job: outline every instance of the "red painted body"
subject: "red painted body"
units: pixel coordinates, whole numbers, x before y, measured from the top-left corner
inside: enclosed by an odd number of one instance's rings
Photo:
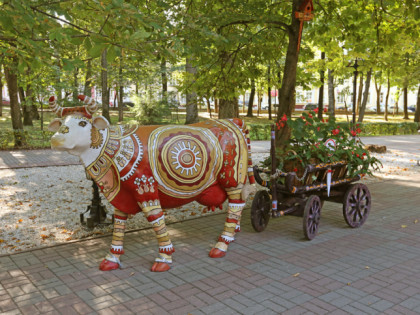
[[[135,214],[142,210],[139,204],[158,199],[162,208],[174,208],[196,201],[211,208],[220,207],[227,198],[226,189],[241,186],[246,183],[248,163],[248,145],[246,137],[246,128],[242,130],[243,122],[238,119],[230,121],[225,120],[222,125],[219,120],[191,125],[189,127],[205,128],[211,131],[221,149],[222,154],[217,157],[222,160],[211,162],[222,165],[214,175],[215,181],[210,185],[197,194],[195,190],[191,188],[191,197],[174,195],[169,195],[158,183],[158,176],[166,176],[163,164],[164,157],[161,153],[174,136],[183,137],[184,133],[179,131],[184,127],[176,127],[175,132],[163,140],[159,147],[154,147],[150,142],[150,134],[162,126],[147,126],[139,127],[135,132],[143,146],[143,156],[138,166],[134,165],[135,157],[123,169],[134,169],[134,173],[130,176],[128,180],[119,182],[119,191],[110,202],[119,210],[129,214]],[[154,179],[153,190],[139,195],[138,190],[139,186],[134,181],[143,176]],[[154,150],[159,158],[155,165],[162,166],[162,170],[153,169],[149,154],[149,150]],[[211,143],[206,143],[207,153],[210,157],[211,152],[217,150]],[[92,176],[103,191],[105,187],[103,183]],[[242,162],[242,175],[238,176],[238,164]],[[184,185],[188,190],[188,185],[179,180],[174,185]],[[191,136],[187,129],[185,135],[199,138],[200,134]],[[202,178],[197,178],[197,181],[191,181],[192,187]],[[209,173],[216,170],[206,169],[203,173]],[[110,155],[109,159],[115,162],[115,156]],[[206,139],[198,139],[204,143]]]

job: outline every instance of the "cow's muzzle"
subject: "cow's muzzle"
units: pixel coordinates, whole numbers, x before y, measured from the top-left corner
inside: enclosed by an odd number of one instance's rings
[[[58,149],[62,148],[64,143],[65,139],[62,135],[54,135],[51,139],[51,148],[54,149]]]

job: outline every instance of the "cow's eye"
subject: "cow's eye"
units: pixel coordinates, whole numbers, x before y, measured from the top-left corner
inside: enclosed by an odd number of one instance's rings
[[[84,127],[88,124],[84,121],[80,121],[82,122],[79,122],[79,126]]]

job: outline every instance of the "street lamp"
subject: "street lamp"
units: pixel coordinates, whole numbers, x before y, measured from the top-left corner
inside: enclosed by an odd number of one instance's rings
[[[358,58],[356,57],[353,65],[350,65],[350,64],[346,67],[352,67],[354,68],[353,89],[352,108],[352,126],[353,130],[355,129],[356,119],[356,104],[357,96],[356,98],[357,90],[357,83],[358,69],[359,65],[358,62]],[[344,55],[346,56],[348,51],[343,47],[344,51]]]
[[[352,67],[356,70],[354,70],[353,90],[353,98],[352,103],[353,101],[352,108],[352,120],[353,128],[354,128],[356,121],[356,100],[357,82],[358,70],[357,70],[359,65],[358,64],[358,58],[356,57],[355,61]]]
[[[93,229],[96,225],[101,224],[109,224],[111,223],[105,222],[107,213],[106,208],[102,203],[101,200],[98,187],[94,181],[90,177],[86,172],[87,179],[92,180],[92,186],[93,194],[92,198],[91,205],[88,205],[86,212],[90,212],[89,213],[85,220],[83,213],[80,213],[80,219],[82,224],[86,224],[87,228]]]

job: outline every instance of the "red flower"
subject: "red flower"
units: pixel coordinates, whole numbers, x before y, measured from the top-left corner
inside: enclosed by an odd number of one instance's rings
[[[328,111],[328,108],[325,107],[323,110],[325,113]]]
[[[309,113],[308,116],[310,118],[314,117],[312,115],[312,114]]]
[[[340,129],[333,129],[332,132],[333,135],[338,135],[340,131],[338,130]]]
[[[315,108],[313,111],[316,113],[320,112],[319,111],[319,108]]]
[[[351,131],[351,134],[354,138],[357,134],[356,131],[352,130]]]
[[[285,122],[286,121],[288,120],[286,114],[284,114],[281,119],[281,120]]]
[[[294,168],[293,171],[296,172],[298,171],[297,168]]]
[[[320,131],[320,127],[317,127],[317,131]]]
[[[308,121],[304,124],[307,125],[311,125]]]
[[[359,154],[356,154],[357,157],[359,157]]]
[[[356,131],[357,133],[361,133],[361,129],[359,128],[357,128]]]
[[[366,156],[366,152],[365,153],[364,151],[363,156]]]
[[[282,121],[280,124],[280,128],[283,128],[285,125]]]
[[[320,121],[324,123],[326,121],[324,119],[320,119],[322,120]]]
[[[303,120],[305,120],[305,117],[303,116],[299,117]]]

